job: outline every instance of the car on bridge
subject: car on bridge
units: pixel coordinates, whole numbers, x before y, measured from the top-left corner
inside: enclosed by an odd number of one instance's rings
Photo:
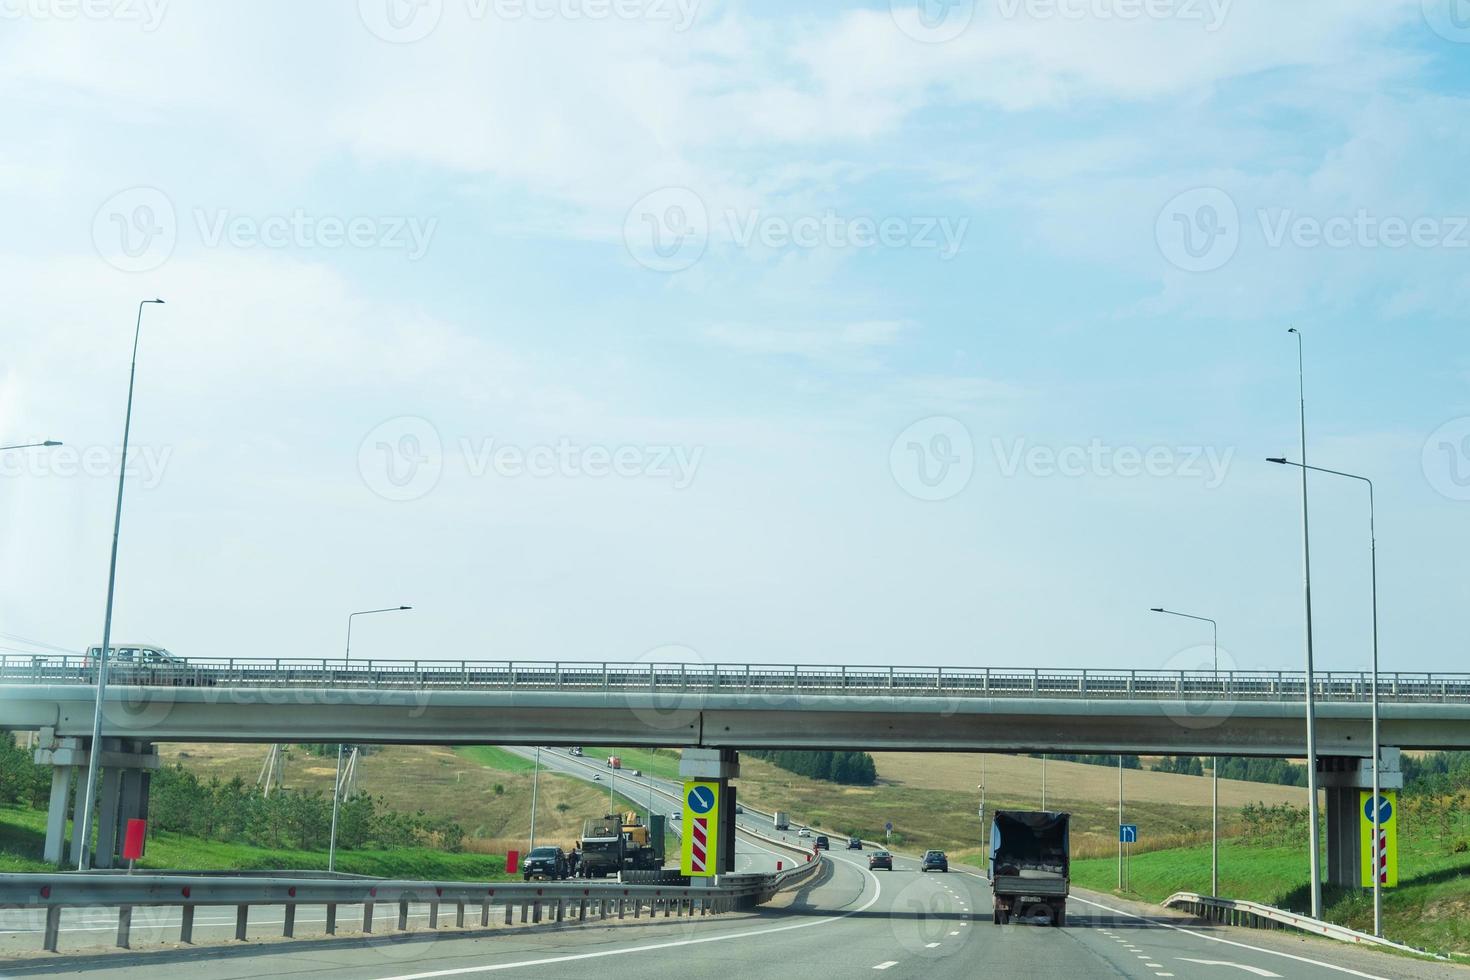
[[[868,857],[868,868],[871,870],[884,869],[889,871],[893,871],[893,857],[891,853],[885,850],[879,850],[870,853]]]
[[[920,870],[924,872],[935,870],[947,873],[949,870],[947,856],[944,851],[931,849],[925,852],[922,859]]]
[[[527,854],[522,870],[524,881],[529,881],[534,877],[550,880],[561,880],[569,877],[569,867],[565,854],[559,847],[551,846],[536,847]]]

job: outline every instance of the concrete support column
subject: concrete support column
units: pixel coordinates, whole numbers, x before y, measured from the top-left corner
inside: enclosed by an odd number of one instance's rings
[[[120,769],[103,763],[101,782],[96,802],[97,814],[96,826],[97,830],[95,854],[92,867],[99,869],[109,869],[115,866],[115,843],[118,832],[118,814],[121,794]],[[104,738],[102,742],[104,757],[110,752],[117,752],[121,745],[118,739]]]
[[[739,753],[733,749],[685,748],[681,756],[680,777],[686,780],[704,780],[718,783],[720,795],[719,817],[715,837],[719,844],[719,862],[716,870],[721,874],[735,871],[736,789],[730,785],[730,780],[739,777]]]
[[[43,851],[43,860],[55,864],[61,864],[65,858],[64,852],[68,806],[74,767],[68,766],[53,766],[52,784],[47,814],[46,833]]]
[[[1325,879],[1329,885],[1347,888],[1371,887],[1371,881],[1364,883],[1362,873],[1362,829],[1365,818],[1362,805],[1362,791],[1372,791],[1373,760],[1366,758],[1324,756],[1318,758],[1318,781],[1326,800],[1326,856]],[[1380,752],[1380,790],[1400,790],[1403,785],[1403,776],[1399,766],[1400,750],[1394,747],[1383,747]]]

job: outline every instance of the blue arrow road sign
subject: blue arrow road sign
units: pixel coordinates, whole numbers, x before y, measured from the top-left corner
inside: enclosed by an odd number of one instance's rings
[[[691,810],[698,814],[708,813],[715,803],[713,792],[706,786],[696,786],[688,793],[688,803]]]
[[[1137,825],[1131,824],[1124,824],[1119,826],[1119,840],[1123,843],[1136,843],[1138,839],[1138,829]]]
[[[1390,799],[1379,795],[1379,824],[1388,823],[1393,814],[1393,807]],[[1364,802],[1364,817],[1371,823],[1373,819],[1373,809],[1372,800]]]
[[[885,823],[885,831],[890,833],[893,829],[893,825],[891,821]]]

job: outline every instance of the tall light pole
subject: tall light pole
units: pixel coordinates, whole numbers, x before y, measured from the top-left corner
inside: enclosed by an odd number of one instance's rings
[[[1369,478],[1336,470],[1296,463],[1281,457],[1272,457],[1268,462],[1284,465],[1300,466],[1304,470],[1310,470],[1360,481],[1367,485],[1368,490],[1370,525],[1370,564],[1371,574],[1372,640],[1371,720],[1372,759],[1373,837],[1376,850],[1380,829],[1380,794],[1379,673],[1378,611],[1376,577],[1376,523],[1373,482]],[[1374,862],[1374,936],[1381,936],[1382,882],[1376,859]]]
[[[1219,839],[1218,774],[1218,756],[1212,756],[1211,768],[1212,774],[1212,836],[1211,863],[1212,897],[1218,897],[1218,843]],[[1210,623],[1212,627],[1212,675],[1218,688],[1218,625],[1214,619],[1170,610],[1160,607],[1153,607],[1152,612],[1176,616]],[[1120,758],[1120,812],[1121,810],[1121,756]]]
[[[1311,603],[1308,492],[1304,382],[1304,360],[1302,334],[1293,326],[1288,332],[1295,334],[1298,342],[1299,394],[1299,423],[1300,429],[1304,594],[1305,618],[1305,709],[1308,789],[1309,793],[1309,855],[1311,902],[1311,916],[1320,920],[1322,912],[1322,896],[1320,858],[1318,786],[1315,723],[1312,607]]]
[[[329,841],[329,872],[335,869],[335,849],[341,799],[341,788],[343,757],[343,743],[339,742],[337,755],[336,774],[334,780],[334,788],[332,817]],[[344,656],[344,667],[350,660],[350,642],[353,618],[362,615],[411,610],[412,606],[402,605],[397,607],[389,607],[353,612],[348,616],[347,635]]]
[[[1046,811],[1046,754],[1042,754],[1041,759],[1041,807],[1042,811]]]
[[[62,442],[51,440],[47,440],[39,443],[24,444],[5,446],[0,446],[0,451],[19,450],[23,449],[61,446]]]
[[[136,363],[143,307],[150,304],[163,305],[164,301],[155,299],[140,302],[136,320],[122,448],[109,571],[103,638],[98,658],[95,706],[81,825],[77,828],[78,870],[87,870],[91,862],[90,840],[97,778],[102,751],[101,730],[104,695],[108,668],[111,624],[113,611],[119,534],[136,370]]]

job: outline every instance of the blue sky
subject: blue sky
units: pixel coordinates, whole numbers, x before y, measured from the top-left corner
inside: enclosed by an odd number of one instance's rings
[[[1295,324],[1306,336],[1311,461],[1377,480],[1383,656],[1394,669],[1463,669],[1470,541],[1470,188],[1470,12],[1456,1],[999,0],[851,5],[642,0],[592,7],[555,0],[364,0],[312,6],[111,0],[81,14],[54,0],[10,3],[0,20],[1,231],[0,443],[60,438],[66,449],[0,458],[0,647],[78,649],[100,639],[111,512],[135,302],[164,296],[146,315],[114,634],[197,656],[337,656],[350,610],[413,603],[353,637],[361,656],[1197,667],[1208,630],[1147,614],[1157,604],[1219,618],[1227,663],[1290,670],[1302,660],[1299,514],[1294,475],[1263,458],[1296,451]],[[1365,498],[1358,484],[1313,478],[1312,493],[1319,664],[1364,668],[1370,651]]]

